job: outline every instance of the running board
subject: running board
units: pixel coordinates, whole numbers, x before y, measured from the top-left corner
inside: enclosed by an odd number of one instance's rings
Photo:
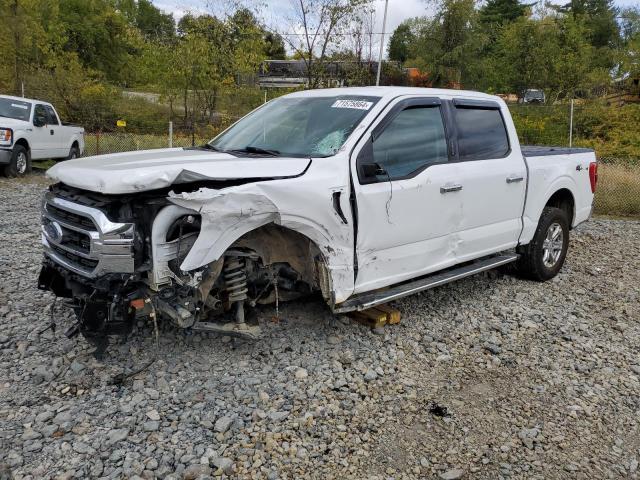
[[[333,311],[338,314],[356,310],[360,311],[422,291],[442,285],[488,270],[513,262],[520,257],[516,254],[505,254],[481,259],[457,268],[434,274],[412,281],[387,288],[383,290],[358,294],[342,303],[335,306]]]

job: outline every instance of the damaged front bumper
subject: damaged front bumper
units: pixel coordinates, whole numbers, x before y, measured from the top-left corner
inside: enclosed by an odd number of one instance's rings
[[[109,273],[135,273],[133,246],[135,231],[134,223],[118,223],[110,221],[104,213],[99,209],[71,202],[62,198],[55,197],[50,191],[46,193],[42,208],[42,239],[45,255],[71,272],[93,279]]]

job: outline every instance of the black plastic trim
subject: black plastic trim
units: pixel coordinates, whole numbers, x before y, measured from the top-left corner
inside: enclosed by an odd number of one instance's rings
[[[344,225],[348,224],[347,220],[345,216],[341,207],[340,202],[341,193],[342,192],[338,191],[337,192],[333,192],[332,197],[333,207],[336,213],[340,218]]]
[[[410,98],[402,100],[392,107],[380,123],[372,130],[371,137],[374,140],[381,135],[381,134],[400,112],[411,108],[428,107],[433,107],[440,106],[442,102],[441,99],[434,97],[425,97],[421,98]]]
[[[501,108],[500,104],[497,102],[489,100],[478,100],[474,99],[454,98],[453,103],[456,107],[465,108],[483,109],[496,110],[500,110]]]

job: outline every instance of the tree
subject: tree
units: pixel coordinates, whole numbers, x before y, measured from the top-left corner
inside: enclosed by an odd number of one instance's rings
[[[333,50],[337,50],[342,42],[345,31],[349,24],[350,16],[360,8],[370,3],[370,0],[292,0],[292,11],[288,27],[291,32],[300,32],[300,34],[289,35],[283,34],[284,38],[296,55],[304,61],[306,70],[308,87],[313,88],[319,87],[325,75],[325,69],[328,54]]]
[[[138,32],[129,25],[125,16],[115,8],[113,3],[109,0],[59,0],[60,8],[60,20],[64,28],[65,45],[63,50],[77,53],[79,59],[85,67],[102,72],[108,80],[118,84],[126,83],[130,65],[137,54],[140,45]]]
[[[523,4],[518,0],[488,0],[486,4],[480,9],[480,21],[485,25],[495,28],[514,21],[526,14],[527,10],[532,4]]]
[[[479,69],[477,65],[486,42],[483,32],[478,27],[478,14],[475,9],[474,0],[444,0],[433,18],[417,18],[412,21],[412,29],[415,33],[415,40],[409,50],[409,55],[411,64],[431,74],[432,83],[437,86],[458,87],[463,84],[467,85],[476,83]]]
[[[415,40],[415,36],[412,31],[410,22],[406,21],[398,26],[391,35],[388,47],[388,56],[390,60],[397,61],[403,63],[409,58],[410,48]]]
[[[574,19],[581,18],[585,23],[586,31],[586,35],[592,45],[597,48],[610,47],[615,47],[619,38],[619,26],[616,18],[620,11],[615,7],[612,0],[570,0],[570,2],[556,9],[561,13],[570,14]]]
[[[503,29],[498,40],[492,63],[495,74],[493,80],[500,90],[521,92],[528,88],[542,88],[546,90],[549,98],[554,99],[582,94],[607,81],[608,74],[606,70],[594,68],[594,58],[596,50],[589,42],[586,33],[586,26],[584,22],[571,16],[531,18],[521,18]]]
[[[264,33],[265,49],[265,55],[267,59],[280,60],[284,60],[286,57],[286,53],[285,44],[282,36],[277,33],[267,31]]]
[[[175,22],[173,15],[165,13],[152,4],[150,0],[117,0],[118,9],[123,13],[131,25],[135,26],[146,39],[161,42],[171,41],[175,35]]]

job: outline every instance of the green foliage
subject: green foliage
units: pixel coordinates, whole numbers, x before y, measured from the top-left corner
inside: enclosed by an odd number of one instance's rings
[[[412,31],[410,22],[403,22],[396,28],[390,38],[388,48],[388,56],[390,60],[404,63],[409,57],[409,47],[415,40],[414,35]]]
[[[164,13],[153,5],[150,0],[118,0],[117,5],[118,9],[124,14],[130,24],[134,25],[146,39],[165,43],[172,41],[175,36],[175,22],[172,15]]]
[[[82,63],[87,68],[102,72],[109,81],[120,84],[128,79],[127,70],[136,54],[136,48],[138,31],[132,29],[126,18],[118,11],[110,0],[59,0],[59,21],[62,27],[64,39],[63,50],[69,52],[75,52]]]
[[[605,102],[591,102],[583,104],[578,103],[574,110],[573,135],[573,145],[594,148],[599,158],[615,158],[626,163],[640,164],[640,140],[638,136],[640,129],[640,104],[628,104],[623,106],[609,105]],[[569,104],[535,106],[511,105],[510,110],[522,144],[555,145],[569,145]]]
[[[620,29],[615,19],[617,12],[609,0],[576,0],[564,7],[544,8],[532,11],[532,4],[521,3],[517,0],[490,0],[479,9],[473,0],[443,0],[432,17],[417,17],[401,24],[392,36],[393,44],[388,53],[395,59],[404,60],[405,65],[419,68],[428,75],[433,86],[458,86],[497,93],[520,93],[528,88],[543,88],[551,101],[574,97],[587,97],[607,90],[611,83],[612,71],[621,75],[637,70],[638,60],[639,24],[637,10],[632,10]]]
[[[455,87],[466,80],[474,78],[478,75],[476,66],[477,60],[486,42],[485,34],[478,27],[479,14],[475,7],[474,0],[444,0],[433,18],[416,18],[410,23],[414,41],[409,44],[409,59],[406,63],[420,68],[431,75],[433,85]]]
[[[528,5],[523,4],[518,0],[488,0],[486,4],[480,9],[480,20],[482,23],[490,28],[494,28],[512,22],[525,15],[527,11]]]

